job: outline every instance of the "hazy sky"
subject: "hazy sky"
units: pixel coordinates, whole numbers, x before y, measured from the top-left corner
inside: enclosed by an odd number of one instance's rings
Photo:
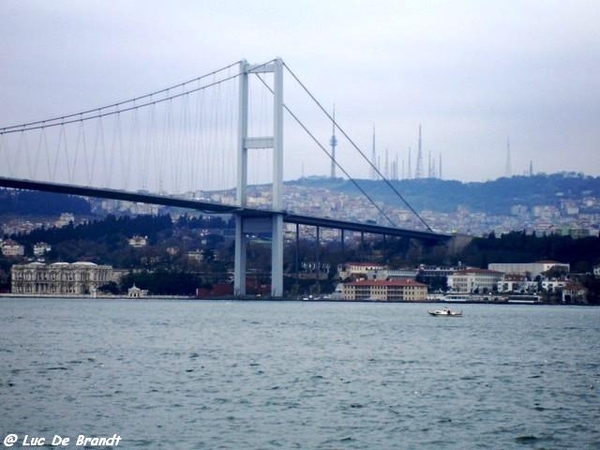
[[[575,171],[600,176],[600,0],[429,1],[425,0],[356,1],[352,0],[276,1],[259,0],[245,1],[210,0],[54,1],[4,0],[0,17],[0,126],[69,113],[146,93],[208,72],[244,58],[255,64],[281,56],[324,105],[336,104],[338,122],[369,152],[373,125],[377,131],[377,148],[404,159],[412,146],[414,167],[418,125],[422,123],[424,155],[443,156],[443,179],[491,180],[505,174],[507,139],[510,135],[512,174],[527,172],[531,160],[535,172]],[[328,164],[314,169],[328,174]],[[296,178],[300,173],[286,173],[286,178]]]

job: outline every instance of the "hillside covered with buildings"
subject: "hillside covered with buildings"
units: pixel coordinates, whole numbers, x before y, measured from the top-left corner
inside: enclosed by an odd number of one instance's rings
[[[582,236],[597,235],[600,228],[600,177],[590,177],[579,174],[563,174],[523,176],[496,179],[492,181],[463,183],[458,181],[444,180],[434,178],[395,180],[386,183],[380,180],[360,180],[355,183],[342,179],[308,178],[288,183],[287,187],[293,191],[313,192],[318,195],[304,197],[312,198],[327,197],[334,209],[345,211],[349,218],[364,219],[366,215],[373,216],[373,210],[359,190],[364,191],[374,200],[381,204],[387,215],[395,219],[397,223],[410,228],[420,226],[397,193],[426,220],[431,227],[439,231],[465,233],[477,236],[494,232],[498,234],[519,230],[541,234],[576,234]],[[302,209],[302,194],[297,194],[288,205],[289,210]],[[312,213],[330,214],[314,200],[310,205]],[[378,221],[386,221],[381,216]]]
[[[569,174],[547,176],[513,177],[486,183],[461,183],[436,179],[402,180],[397,187],[433,228],[456,233],[465,244],[454,248],[441,246],[429,247],[404,239],[361,238],[350,233],[343,247],[337,230],[322,230],[318,249],[313,227],[301,227],[298,241],[293,227],[286,230],[285,289],[288,296],[325,295],[349,298],[420,301],[435,293],[461,292],[492,297],[497,294],[534,293],[547,301],[560,302],[568,289],[582,288],[568,295],[569,301],[600,303],[599,294],[600,240],[597,233],[600,220],[600,179]],[[229,295],[232,281],[234,220],[228,216],[214,216],[154,206],[42,193],[0,190],[0,224],[2,228],[0,247],[0,292],[30,292],[26,280],[41,276],[45,290],[89,295],[92,291],[124,295],[134,286],[152,294],[177,295]],[[374,220],[367,200],[355,193],[353,184],[345,180],[303,179],[286,184],[286,210],[307,214],[363,221]],[[269,240],[257,240],[249,244],[248,292],[269,293]],[[411,215],[385,195],[383,181],[362,181],[389,216],[405,219],[403,225],[410,229]],[[499,269],[493,264],[533,264],[552,260],[554,269],[536,273]],[[267,190],[259,186],[252,189],[255,206],[268,204]],[[376,264],[377,274],[348,274],[345,268]],[[231,193],[201,193],[215,200]],[[86,284],[80,280],[95,280]]]

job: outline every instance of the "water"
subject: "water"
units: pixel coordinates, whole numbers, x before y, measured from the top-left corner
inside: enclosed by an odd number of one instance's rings
[[[197,301],[0,299],[0,434],[0,440],[10,433],[20,436],[15,448],[22,448],[23,435],[45,437],[47,446],[54,435],[71,438],[71,449],[78,435],[108,437],[116,433],[123,438],[117,448],[136,449],[511,449],[600,449],[600,307],[463,305],[464,318],[429,317],[424,304],[368,304],[297,302],[225,302]]]

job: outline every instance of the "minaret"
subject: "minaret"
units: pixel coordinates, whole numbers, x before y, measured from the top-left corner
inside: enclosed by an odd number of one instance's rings
[[[439,157],[438,175],[439,180],[440,179],[442,179],[442,156],[440,152]]]
[[[510,177],[512,176],[510,152],[510,143],[509,136],[507,136],[507,149],[506,160],[505,175],[506,177]]]
[[[418,141],[418,150],[416,167],[415,172],[415,178],[417,179],[422,177],[423,175],[423,166],[422,145],[421,128],[421,124],[419,124]]]
[[[411,152],[411,148],[409,145],[408,152],[408,160],[407,175],[407,179],[411,179],[412,177],[412,169]]]
[[[337,143],[337,139],[335,133],[336,129],[335,114],[335,104],[333,105],[332,128],[332,135],[330,140],[331,150],[331,179],[334,179],[336,176],[336,155],[335,157]]]

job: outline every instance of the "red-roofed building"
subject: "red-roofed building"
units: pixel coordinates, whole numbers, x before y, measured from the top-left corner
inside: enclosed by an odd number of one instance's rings
[[[423,301],[427,300],[427,285],[408,279],[404,280],[366,280],[347,283],[343,284],[343,299],[357,301],[365,300],[378,301]]]

